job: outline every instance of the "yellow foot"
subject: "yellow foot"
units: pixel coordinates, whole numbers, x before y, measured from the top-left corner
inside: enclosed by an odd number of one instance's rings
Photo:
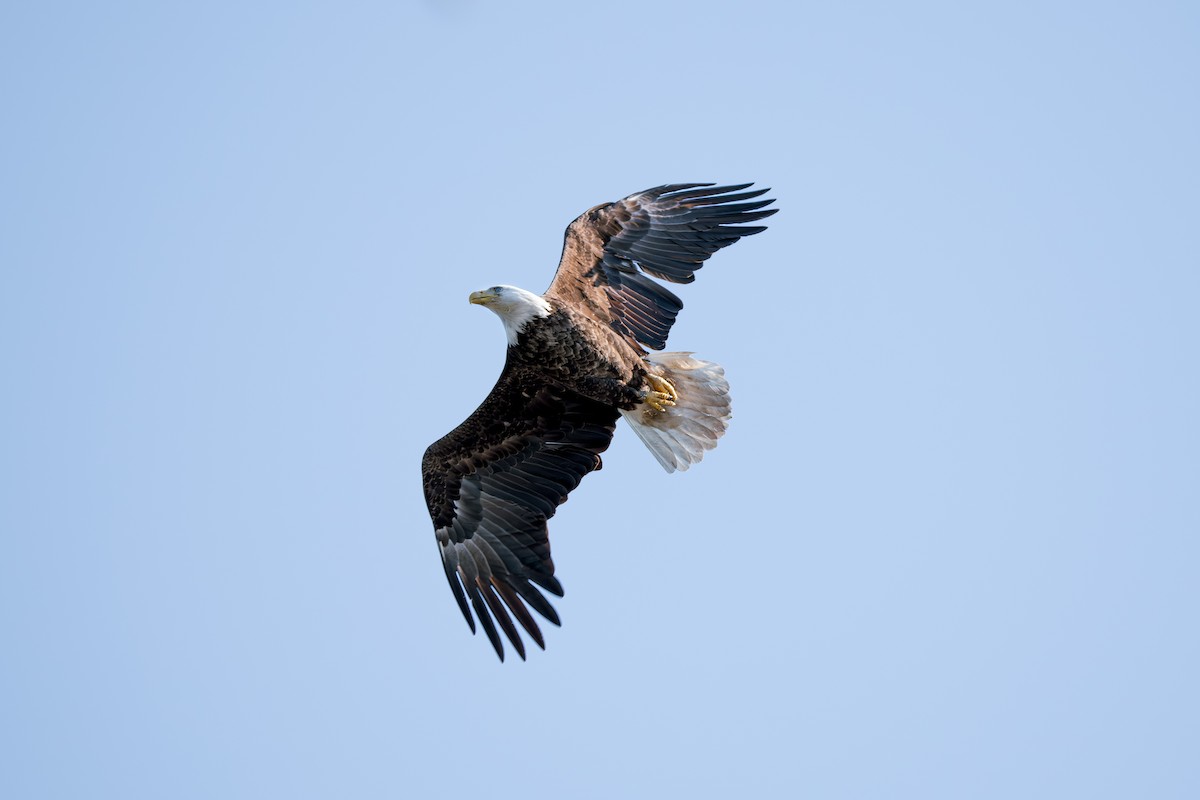
[[[674,406],[678,396],[674,386],[668,380],[656,375],[647,373],[645,377],[650,388],[643,402],[650,407],[655,415],[663,412],[669,407]]]

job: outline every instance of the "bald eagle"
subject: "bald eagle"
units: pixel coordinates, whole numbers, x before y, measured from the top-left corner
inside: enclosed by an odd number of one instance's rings
[[[545,641],[530,608],[557,626],[560,618],[542,592],[563,596],[551,557],[547,521],[587,473],[599,469],[619,417],[626,420],[666,471],[685,470],[716,445],[730,418],[729,388],[720,365],[693,358],[690,353],[650,353],[662,349],[683,303],[654,279],[687,284],[715,251],[766,228],[750,224],[773,214],[765,189],[746,191],[751,185],[672,184],[651,189],[587,210],[566,228],[562,257],[549,289],[542,295],[503,284],[470,294],[469,301],[494,311],[503,322],[508,344],[505,366],[491,393],[467,420],[427,449],[422,462],[424,491],[446,577],[463,616],[474,634],[472,608],[502,662],[504,647],[497,624],[523,660],[526,650],[513,618],[542,650]]]

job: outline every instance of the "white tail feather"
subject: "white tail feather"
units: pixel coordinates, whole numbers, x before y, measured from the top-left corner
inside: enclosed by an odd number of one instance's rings
[[[647,369],[673,383],[678,396],[675,405],[657,413],[644,404],[620,413],[667,472],[682,471],[701,460],[707,450],[714,448],[726,429],[731,415],[729,388],[721,365],[693,358],[690,352],[652,353],[646,357]]]

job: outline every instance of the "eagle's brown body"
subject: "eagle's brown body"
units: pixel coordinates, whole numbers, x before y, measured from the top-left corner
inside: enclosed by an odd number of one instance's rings
[[[647,388],[643,358],[645,351],[632,345],[609,327],[598,324],[595,320],[568,307],[555,307],[548,317],[531,320],[520,336],[518,346],[508,348],[508,357],[514,366],[534,369],[546,378],[582,395],[612,406],[626,409],[633,408],[643,397]]]

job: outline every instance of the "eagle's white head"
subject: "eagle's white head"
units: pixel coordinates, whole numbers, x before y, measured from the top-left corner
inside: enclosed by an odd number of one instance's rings
[[[515,286],[501,285],[492,287],[486,290],[473,292],[468,298],[471,303],[485,306],[496,313],[503,321],[509,345],[515,345],[519,334],[531,319],[548,316],[551,311],[551,304],[541,296]]]

